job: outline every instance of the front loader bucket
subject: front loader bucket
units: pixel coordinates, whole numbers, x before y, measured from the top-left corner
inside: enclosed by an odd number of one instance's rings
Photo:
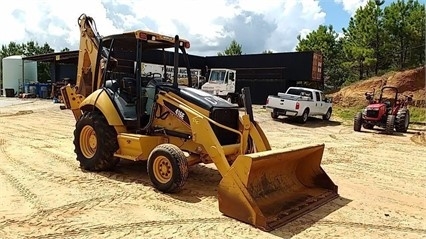
[[[338,197],[336,186],[320,166],[324,149],[324,144],[299,149],[287,150],[273,150],[238,156],[228,172],[220,182],[218,190],[219,211],[228,216],[253,225],[265,231],[270,231],[291,221]]]

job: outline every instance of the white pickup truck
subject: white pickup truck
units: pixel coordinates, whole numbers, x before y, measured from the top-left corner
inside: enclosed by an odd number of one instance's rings
[[[268,96],[265,108],[271,113],[271,117],[274,119],[278,118],[281,115],[291,117],[296,117],[301,123],[305,123],[308,119],[309,116],[321,116],[325,120],[329,120],[331,116],[332,112],[332,103],[330,99],[327,99],[322,91],[314,89],[301,87],[289,87],[285,93],[278,93],[278,96],[270,95]]]

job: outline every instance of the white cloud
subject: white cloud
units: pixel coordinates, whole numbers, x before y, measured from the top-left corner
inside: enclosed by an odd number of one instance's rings
[[[205,55],[213,55],[225,49],[233,38],[242,45],[244,53],[259,53],[269,48],[276,52],[293,50],[297,43],[297,35],[317,28],[319,24],[324,24],[325,14],[319,6],[319,0],[270,0],[266,1],[246,0],[216,0],[212,1],[192,0],[169,1],[163,0],[150,1],[144,0],[130,0],[56,1],[52,0],[38,1],[27,1],[15,0],[14,4],[4,5],[0,9],[0,19],[3,23],[0,38],[0,44],[7,44],[11,41],[22,42],[33,40],[41,44],[48,43],[57,51],[67,47],[73,50],[78,48],[79,34],[77,19],[83,12],[94,18],[98,29],[101,35],[107,35],[137,29],[144,29],[170,35],[178,34],[182,37],[191,41],[190,54]],[[344,0],[334,0],[344,2]]]
[[[351,15],[353,15],[358,8],[367,4],[368,0],[334,0],[335,2],[343,5],[343,9]]]

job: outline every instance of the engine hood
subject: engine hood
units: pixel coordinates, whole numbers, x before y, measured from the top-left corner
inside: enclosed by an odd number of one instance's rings
[[[182,98],[209,111],[213,108],[239,108],[234,105],[230,103],[222,98],[211,94],[206,92],[199,89],[189,87],[185,86],[180,86],[180,94]]]
[[[370,109],[378,109],[382,107],[385,107],[385,104],[381,103],[374,103],[376,104],[371,104],[367,106],[367,110]]]

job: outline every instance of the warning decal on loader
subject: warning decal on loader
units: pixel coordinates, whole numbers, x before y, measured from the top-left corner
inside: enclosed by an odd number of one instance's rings
[[[164,103],[165,107],[179,119],[186,125],[189,127],[190,127],[189,117],[187,115],[183,110],[172,104],[170,102],[164,101]]]

